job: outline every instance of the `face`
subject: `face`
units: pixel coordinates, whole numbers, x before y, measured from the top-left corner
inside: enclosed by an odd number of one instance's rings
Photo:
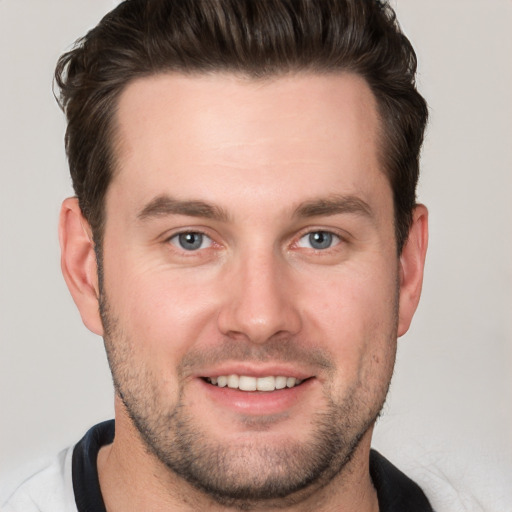
[[[399,266],[394,235],[392,192],[378,160],[378,120],[374,97],[363,79],[350,75],[301,75],[257,82],[222,74],[196,77],[165,75],[141,79],[129,85],[121,97],[117,121],[118,139],[116,172],[106,197],[101,304],[105,341],[118,395],[124,404],[115,414],[129,417],[152,454],[170,470],[221,502],[277,498],[320,485],[338,476],[362,439],[366,439],[385,398],[395,357],[399,303]]]

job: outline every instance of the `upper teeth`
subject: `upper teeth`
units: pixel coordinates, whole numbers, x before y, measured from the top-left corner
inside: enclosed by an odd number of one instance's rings
[[[244,391],[273,391],[277,389],[291,388],[301,383],[302,381],[293,377],[278,376],[254,377],[234,374],[230,375],[209,378],[207,379],[210,383],[218,386],[219,387],[227,387]]]

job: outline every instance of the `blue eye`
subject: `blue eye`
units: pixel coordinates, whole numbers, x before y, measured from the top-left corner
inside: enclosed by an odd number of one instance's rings
[[[197,232],[184,232],[178,234],[174,236],[170,239],[171,244],[181,249],[188,251],[195,251],[206,248],[211,246],[212,240],[207,236],[201,233]]]
[[[301,247],[311,248],[315,250],[324,250],[330,248],[334,245],[336,245],[340,242],[340,238],[332,233],[325,231],[313,231],[301,237],[298,245]]]

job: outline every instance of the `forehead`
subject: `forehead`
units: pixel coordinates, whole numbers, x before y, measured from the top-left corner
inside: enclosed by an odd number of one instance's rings
[[[331,187],[337,193],[353,193],[378,179],[386,185],[379,163],[377,138],[379,123],[374,95],[364,80],[353,74],[297,74],[262,80],[255,80],[228,74],[215,73],[210,75],[188,76],[177,74],[163,74],[139,79],[129,84],[121,96],[116,119],[117,126],[116,171],[112,185],[128,194],[131,189],[140,200],[148,201],[162,193],[196,197],[215,202],[221,194],[227,195],[226,185],[238,194],[250,189],[253,195],[259,193],[283,202],[283,191],[287,190],[291,201],[294,193],[304,193],[306,188],[314,195],[324,195]]]

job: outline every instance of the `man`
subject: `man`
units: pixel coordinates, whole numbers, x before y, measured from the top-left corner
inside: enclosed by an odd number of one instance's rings
[[[128,0],[120,5],[58,62],[56,78],[67,119],[66,147],[76,196],[63,202],[59,227],[63,274],[87,328],[103,337],[116,391],[116,420],[93,427],[77,445],[63,454],[60,463],[19,486],[5,510],[173,510],[259,510],[428,511],[432,508],[421,489],[370,447],[373,427],[385,399],[393,368],[398,337],[406,333],[419,300],[427,242],[427,210],[415,201],[419,154],[427,117],[426,104],[414,87],[415,57],[410,44],[399,30],[390,7],[374,0],[285,1],[223,0],[199,1]]]

